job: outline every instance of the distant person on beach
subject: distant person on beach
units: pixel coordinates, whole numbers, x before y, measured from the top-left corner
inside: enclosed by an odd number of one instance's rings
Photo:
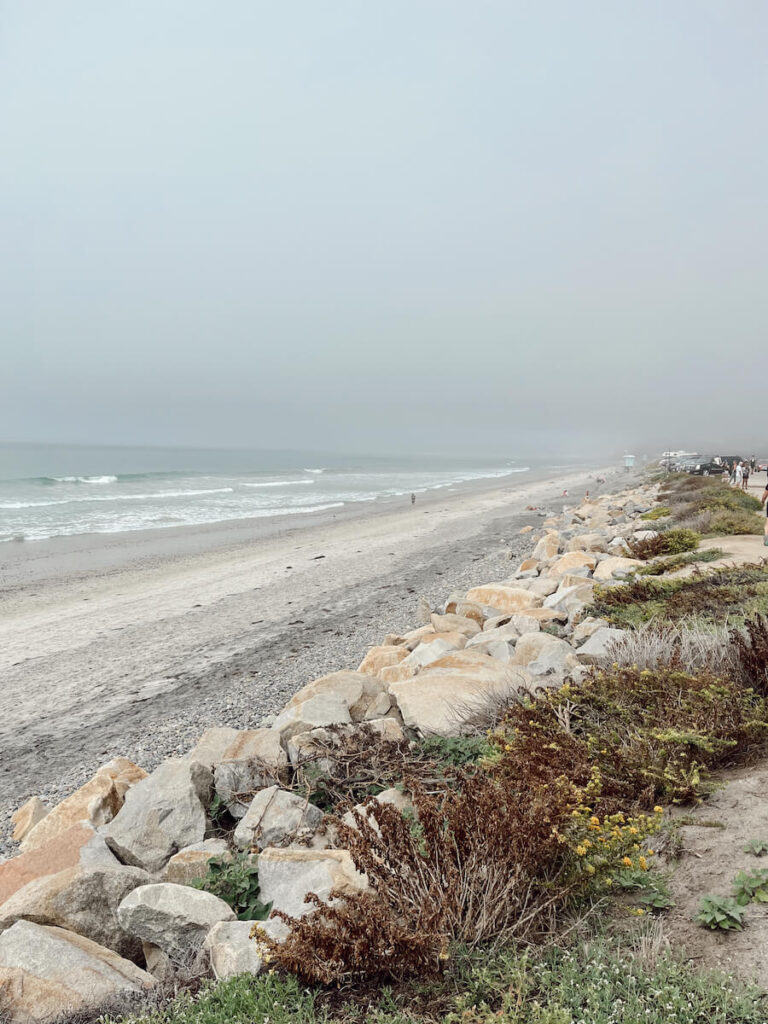
[[[745,462],[743,466],[742,479],[742,490],[746,492],[748,488],[748,484],[750,473],[750,464]]]
[[[743,466],[741,462],[737,462],[735,466],[734,473],[734,485],[737,489],[741,487],[743,479]]]
[[[411,502],[412,506],[414,506],[416,501],[416,497],[415,493],[411,493]]]

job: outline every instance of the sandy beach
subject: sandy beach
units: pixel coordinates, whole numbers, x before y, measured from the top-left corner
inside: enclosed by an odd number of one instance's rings
[[[33,792],[53,800],[82,782],[101,762],[121,753],[150,770],[164,757],[187,750],[207,725],[255,726],[312,677],[359,663],[367,647],[388,631],[414,626],[422,597],[436,605],[454,590],[510,575],[510,551],[518,558],[531,543],[519,528],[542,521],[527,505],[561,511],[564,504],[576,504],[587,488],[596,493],[595,470],[558,475],[549,472],[459,486],[410,502],[385,502],[311,515],[127,534],[65,538],[44,542],[4,545],[0,555],[0,712],[0,836],[8,838],[7,815]],[[612,470],[602,491],[615,489],[624,475]]]

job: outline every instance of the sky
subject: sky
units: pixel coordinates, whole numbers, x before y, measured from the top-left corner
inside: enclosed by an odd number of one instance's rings
[[[225,0],[66,0],[0,1],[0,440],[481,454],[761,447],[768,362],[768,5],[762,0],[533,0]]]

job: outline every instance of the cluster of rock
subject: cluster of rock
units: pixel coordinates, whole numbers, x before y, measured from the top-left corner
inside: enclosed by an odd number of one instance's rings
[[[616,498],[604,497],[546,521],[532,553],[509,578],[450,596],[443,609],[410,633],[389,636],[370,650],[355,671],[339,671],[306,684],[274,719],[253,730],[209,729],[186,757],[167,760],[150,775],[124,758],[105,764],[88,783],[50,810],[35,796],[13,815],[20,854],[0,865],[0,1012],[17,1022],[45,1021],[58,1013],[95,1007],[118,996],[140,997],[175,965],[203,957],[216,977],[261,969],[260,945],[249,937],[254,922],[238,920],[226,902],[189,884],[206,873],[209,859],[243,850],[257,858],[261,900],[295,917],[312,911],[305,894],[353,893],[366,887],[347,850],[337,849],[320,809],[288,788],[295,768],[341,737],[362,730],[388,740],[460,733],[473,710],[494,695],[561,685],[606,658],[621,632],[586,614],[596,582],[618,585],[639,563],[627,557],[626,540],[643,529],[637,515],[651,507],[654,491],[648,486]],[[229,842],[215,837],[210,811],[215,797],[237,823]],[[273,918],[260,926],[278,942],[288,932],[285,924]],[[392,789],[377,798],[398,803],[405,798]]]

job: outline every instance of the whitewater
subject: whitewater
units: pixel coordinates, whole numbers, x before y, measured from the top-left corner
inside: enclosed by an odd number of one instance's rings
[[[280,515],[300,515],[343,507],[349,503],[385,501],[478,480],[504,477],[529,472],[530,462],[517,459],[422,458],[418,459],[327,455],[265,451],[244,452],[177,449],[19,445],[0,445],[0,542],[36,541],[59,536],[113,533],[205,524]]]

